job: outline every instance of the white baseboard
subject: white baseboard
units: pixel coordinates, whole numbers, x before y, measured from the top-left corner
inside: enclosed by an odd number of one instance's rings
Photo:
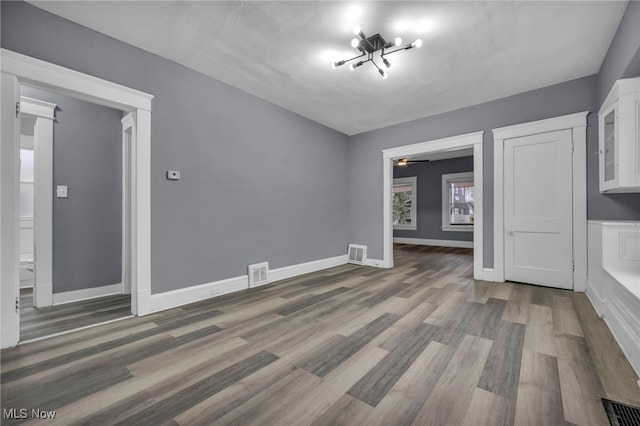
[[[363,261],[363,265],[368,266],[376,267],[380,268],[384,268],[383,263],[383,261],[379,259],[367,258]]]
[[[482,280],[485,281],[489,281],[493,282],[494,280],[494,269],[492,268],[483,268],[482,271]]]
[[[484,268],[481,260],[478,262],[474,263],[474,279],[476,280],[489,281],[494,282],[494,268]]]
[[[436,246],[446,247],[463,248],[473,248],[473,241],[464,241],[446,240],[428,239],[412,238],[394,237],[393,240],[394,243],[407,244],[419,245]]]
[[[58,293],[53,293],[53,305],[58,305],[107,296],[119,294],[123,294],[123,285],[121,283],[104,286]]]
[[[282,280],[317,271],[343,265],[347,263],[348,258],[347,255],[338,256],[289,266],[273,269],[269,271],[269,277],[271,282]]]
[[[249,289],[248,279],[248,275],[244,275],[223,280],[189,287],[151,295],[151,312],[155,312],[173,308],[241,290]]]
[[[151,312],[156,312],[173,308],[242,290],[249,289],[248,275],[244,275],[227,279],[151,295]],[[342,265],[347,263],[347,255],[333,257],[274,269],[269,271],[269,275],[270,283],[305,274]]]

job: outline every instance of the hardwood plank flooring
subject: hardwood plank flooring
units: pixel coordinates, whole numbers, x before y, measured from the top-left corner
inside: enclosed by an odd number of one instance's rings
[[[33,288],[20,289],[20,341],[26,341],[76,329],[87,326],[126,317],[131,315],[131,295],[119,295],[107,296],[95,299],[42,308],[33,308]]]
[[[2,424],[35,424],[31,409],[56,411],[49,424],[108,425],[115,424],[228,425],[429,425],[533,425],[607,424],[600,396],[640,406],[640,391],[633,370],[583,294],[520,284],[483,282],[472,280],[473,259],[469,249],[395,245],[396,267],[390,270],[346,265],[139,318],[129,319],[4,350],[0,355]],[[10,418],[8,409],[28,409],[26,419]],[[74,318],[74,309],[68,309],[68,319]]]

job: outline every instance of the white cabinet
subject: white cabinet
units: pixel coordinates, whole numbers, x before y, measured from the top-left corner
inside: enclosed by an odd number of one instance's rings
[[[599,111],[599,183],[600,192],[622,193],[627,192],[640,192],[640,77],[629,79],[617,80]]]

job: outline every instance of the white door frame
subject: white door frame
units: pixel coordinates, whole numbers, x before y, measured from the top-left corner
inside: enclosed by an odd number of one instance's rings
[[[504,141],[508,139],[568,129],[572,130],[573,162],[572,174],[573,180],[573,213],[572,217],[574,265],[573,277],[574,291],[585,291],[587,274],[587,241],[586,160],[586,131],[588,111],[558,117],[493,129],[494,139],[494,279],[498,282],[505,282],[505,263],[504,242],[505,238],[504,219]]]
[[[2,244],[0,248],[0,264],[2,268],[0,287],[2,294],[2,325],[0,344],[2,348],[17,345],[19,338],[19,324],[15,298],[19,296],[19,214],[18,210],[19,176],[19,149],[16,133],[20,124],[14,124],[15,105],[14,101],[19,93],[19,83],[33,85],[94,103],[135,113],[135,146],[131,146],[132,158],[131,166],[132,177],[131,190],[135,195],[131,204],[132,229],[131,248],[131,284],[135,299],[132,308],[134,315],[150,314],[150,182],[151,104],[153,96],[133,89],[1,48],[0,53],[0,69],[2,73],[2,148],[0,152],[0,166],[2,170],[0,190],[0,204],[2,211],[0,218],[0,229],[2,236]]]
[[[34,136],[34,226],[34,266],[35,276],[33,292],[33,306],[38,307],[51,306],[53,302],[52,279],[52,197],[51,192],[53,185],[53,122],[55,118],[55,104],[21,96],[20,101],[20,115],[35,119]]]
[[[123,294],[131,294],[131,269],[129,261],[130,257],[131,242],[130,237],[132,224],[131,223],[131,201],[132,197],[131,190],[131,147],[135,145],[134,112],[130,112],[121,119],[122,131],[122,281],[122,290]],[[132,293],[132,305],[135,305],[135,299],[136,295]]]
[[[387,268],[393,268],[393,245],[392,200],[393,174],[393,161],[398,159],[416,155],[455,151],[473,148],[475,197],[473,241],[474,253],[474,279],[485,279],[492,280],[491,271],[483,269],[483,137],[484,131],[472,133],[386,149],[382,150],[383,156],[383,258],[382,267]]]

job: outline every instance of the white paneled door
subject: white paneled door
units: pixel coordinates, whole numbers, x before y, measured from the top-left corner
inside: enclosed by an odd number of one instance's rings
[[[572,130],[567,130],[557,131],[504,140],[504,172],[505,280],[568,289],[573,289],[572,206]]]

